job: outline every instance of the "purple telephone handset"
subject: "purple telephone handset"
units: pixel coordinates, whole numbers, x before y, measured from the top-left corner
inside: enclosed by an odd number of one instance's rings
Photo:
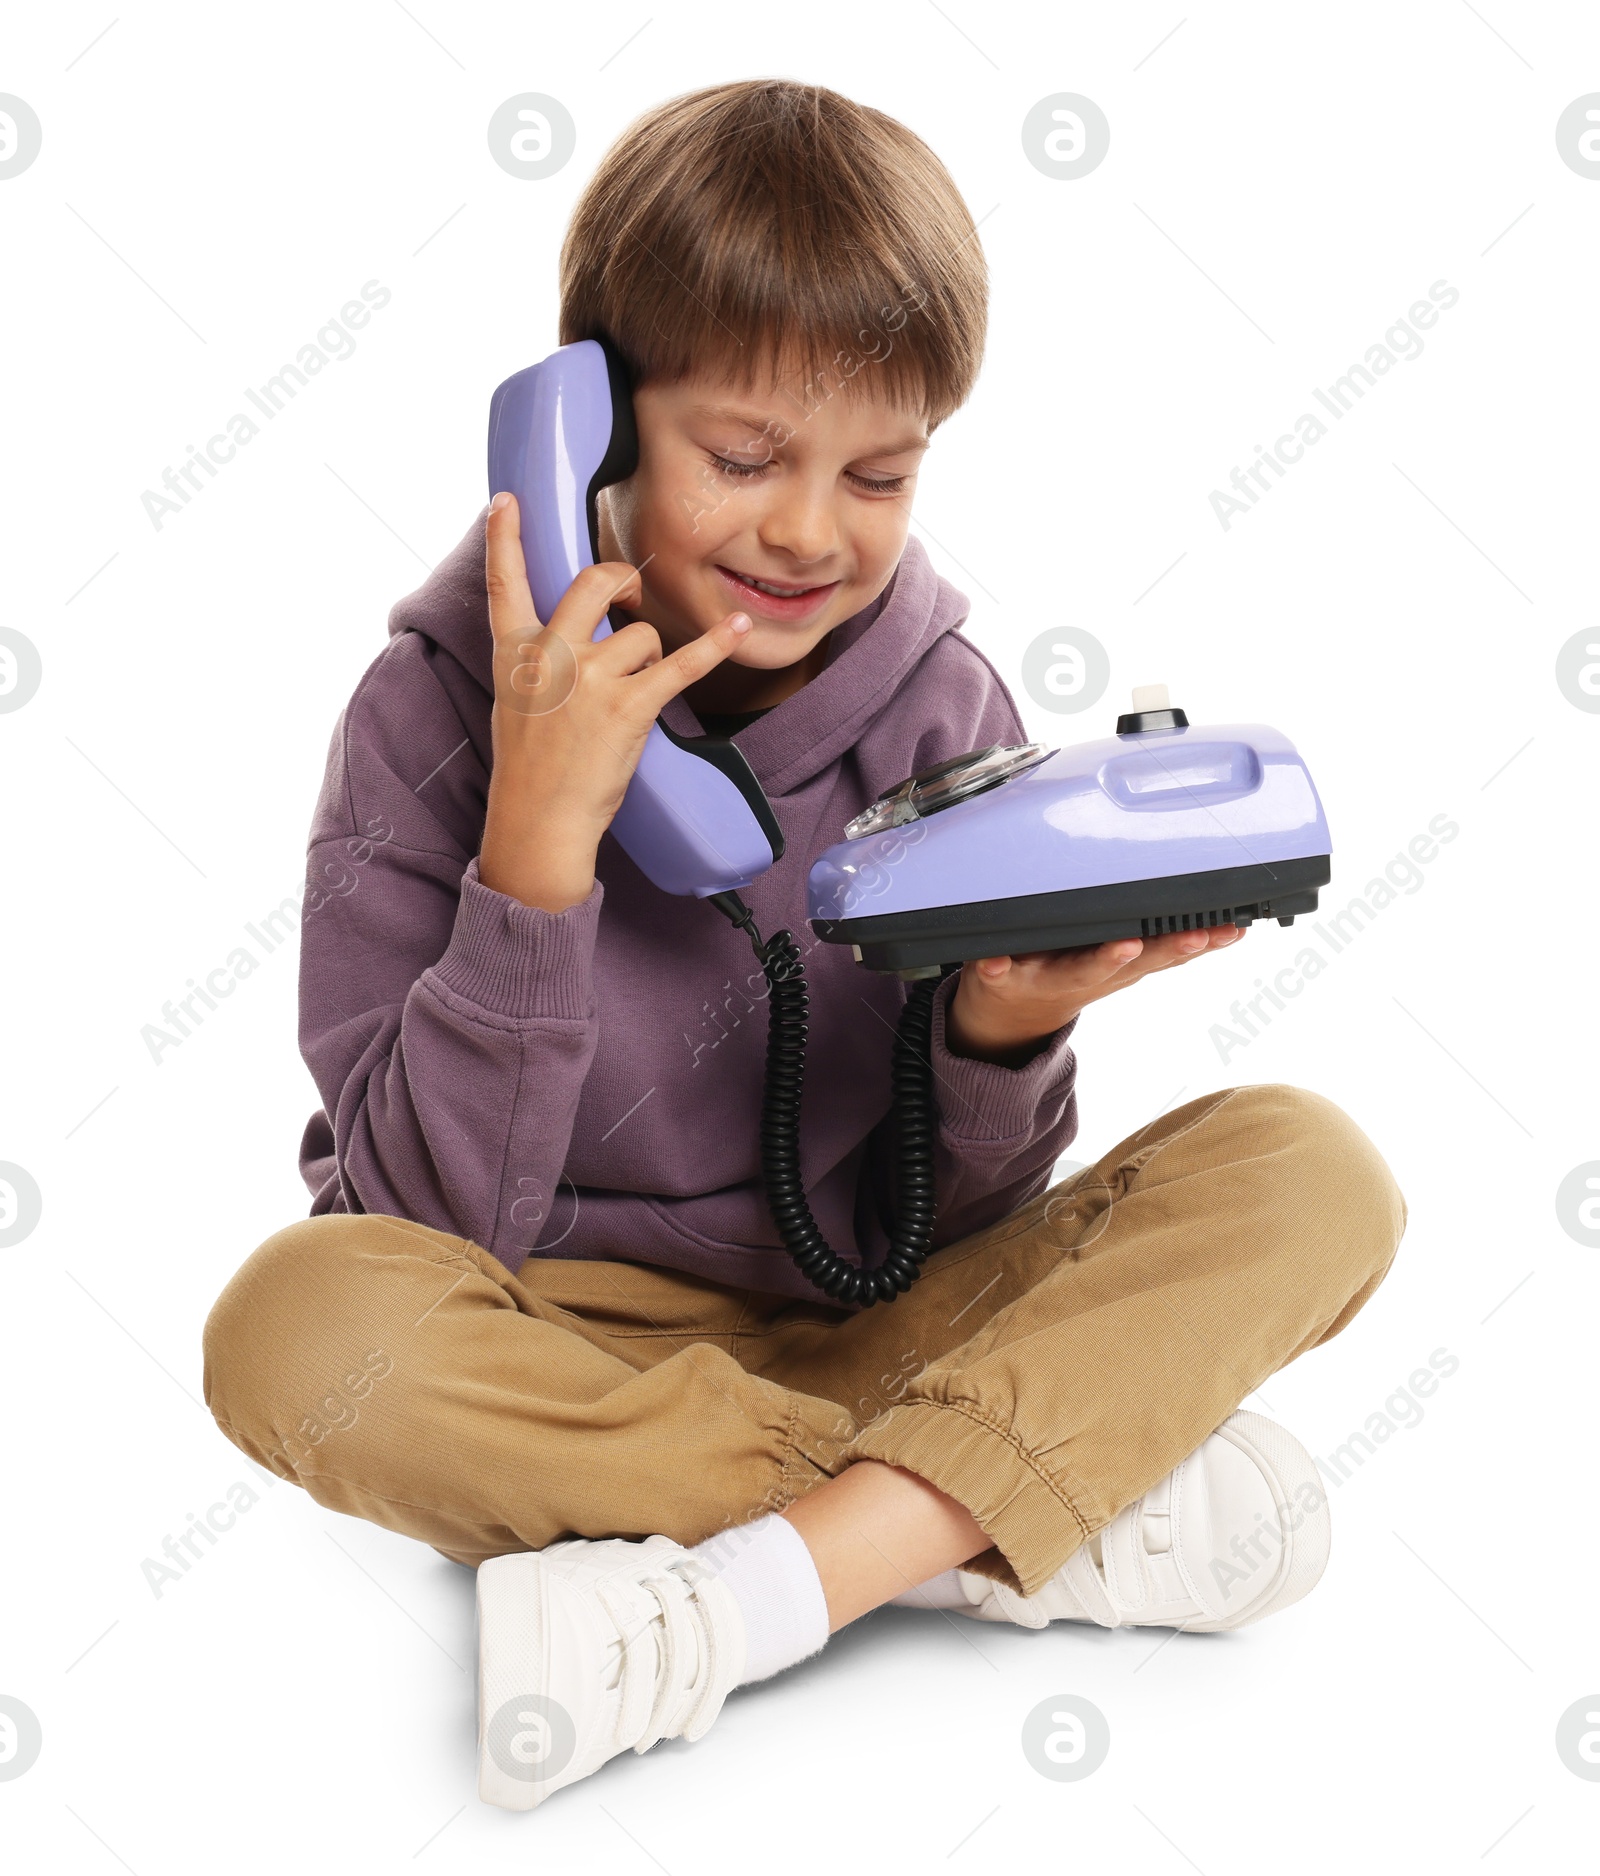
[[[599,340],[572,343],[499,384],[491,403],[488,446],[489,492],[510,491],[518,501],[523,552],[535,610],[545,623],[578,573],[599,558],[596,499],[600,489],[631,476],[638,460],[627,367],[613,349]],[[704,897],[745,887],[783,856],[784,842],[773,811],[741,751],[727,738],[682,738],[658,721],[651,730],[611,832],[641,871],[666,893]],[[604,619],[593,634],[597,641],[613,630]]]

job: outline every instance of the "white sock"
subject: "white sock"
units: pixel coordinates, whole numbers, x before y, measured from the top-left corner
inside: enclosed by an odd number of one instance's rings
[[[905,1590],[891,1599],[893,1606],[942,1609],[955,1608],[969,1608],[971,1604],[958,1582],[959,1571],[953,1568],[916,1587]]]
[[[791,1523],[775,1513],[720,1533],[691,1549],[734,1594],[744,1618],[746,1634],[746,1665],[739,1685],[762,1680],[820,1651],[829,1636],[828,1612],[822,1585],[807,1545]]]

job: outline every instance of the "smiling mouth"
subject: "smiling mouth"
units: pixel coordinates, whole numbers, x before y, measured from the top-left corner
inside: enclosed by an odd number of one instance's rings
[[[806,584],[783,583],[766,580],[719,565],[718,571],[745,585],[779,599],[795,599],[824,589],[824,585],[832,585],[838,583]]]

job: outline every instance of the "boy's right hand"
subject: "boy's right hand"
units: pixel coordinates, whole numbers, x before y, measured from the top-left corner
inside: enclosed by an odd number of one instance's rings
[[[591,637],[612,604],[635,605],[642,595],[639,571],[625,563],[602,563],[581,571],[545,624],[538,619],[527,580],[516,499],[507,492],[491,503],[486,532],[486,579],[494,652],[493,758],[479,871],[481,883],[531,906],[557,913],[585,900],[592,889],[598,842],[617,812],[655,719],[667,701],[722,662],[750,629],[749,617],[737,612],[666,657],[654,626],[638,620],[595,643]]]

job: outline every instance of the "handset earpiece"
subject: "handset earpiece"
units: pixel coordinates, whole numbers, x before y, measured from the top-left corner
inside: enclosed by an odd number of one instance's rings
[[[489,491],[509,490],[518,501],[524,558],[534,606],[541,620],[548,620],[577,574],[599,558],[597,498],[601,489],[628,478],[637,466],[639,449],[626,362],[606,340],[588,339],[570,344],[504,381],[492,395],[488,444]],[[707,897],[745,887],[783,856],[784,838],[760,784],[737,746],[725,738],[683,738],[656,721],[610,830],[646,877],[668,893]],[[594,631],[597,641],[613,629],[607,618]]]
[[[611,415],[610,436],[603,456],[588,485],[586,505],[592,561],[598,561],[600,554],[598,510],[598,497],[602,489],[629,479],[638,467],[639,447],[631,374],[621,354],[605,339],[589,341],[599,346],[605,361],[608,399]]]

